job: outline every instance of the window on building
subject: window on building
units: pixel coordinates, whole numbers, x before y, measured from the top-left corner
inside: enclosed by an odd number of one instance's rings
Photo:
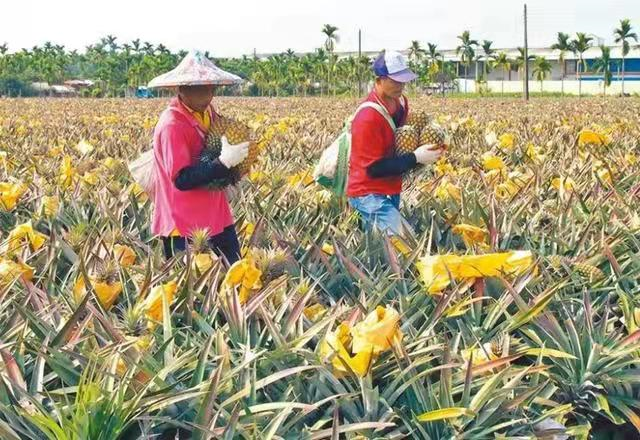
[[[576,74],[577,65],[577,61],[575,60],[565,60],[565,72],[567,75],[571,75]]]

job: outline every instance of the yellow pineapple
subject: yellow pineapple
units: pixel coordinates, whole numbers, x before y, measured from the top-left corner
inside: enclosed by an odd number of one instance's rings
[[[419,139],[419,145],[432,144],[439,146],[444,146],[446,141],[446,136],[444,130],[440,127],[435,124],[429,124],[421,131]]]
[[[231,170],[234,176],[230,183],[235,183],[236,180],[248,174],[258,158],[258,144],[251,140],[251,133],[248,126],[232,119],[220,116],[213,123],[210,129],[205,142],[205,147],[201,154],[201,160],[208,161],[212,161],[219,157],[222,148],[221,137],[225,136],[229,143],[233,145],[249,141],[249,153],[246,159]],[[218,182],[212,182],[209,186],[210,189],[215,190],[220,189],[230,182],[226,180]]]
[[[397,129],[395,135],[396,154],[398,155],[407,154],[413,152],[419,145],[419,133],[413,126],[409,125],[405,125]]]
[[[426,112],[422,110],[416,111],[411,111],[408,116],[406,124],[415,127],[418,132],[421,132],[427,125],[431,123],[432,117]]]

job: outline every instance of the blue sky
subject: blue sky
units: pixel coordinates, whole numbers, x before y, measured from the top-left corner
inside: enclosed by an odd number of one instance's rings
[[[322,44],[323,37],[320,31],[325,22],[339,27],[340,42],[336,50],[357,50],[357,29],[363,29],[363,50],[400,49],[407,48],[412,40],[437,43],[440,48],[451,48],[456,46],[456,36],[466,29],[470,30],[473,38],[493,40],[496,48],[522,45],[522,2],[501,0],[435,2],[422,0],[364,1],[358,0],[200,1],[183,0],[175,3],[144,0],[81,1],[77,0],[38,1],[30,0],[4,1],[0,8],[2,19],[0,42],[7,42],[12,51],[42,43],[48,40],[78,50],[107,34],[116,35],[120,42],[137,38],[163,44],[172,49],[207,49],[215,56],[237,56],[254,52],[279,52],[291,48],[297,51],[310,51]],[[530,46],[542,46],[552,44],[558,31],[571,33],[582,31],[595,34],[612,43],[612,31],[621,18],[630,18],[640,35],[640,0],[533,0],[528,2],[530,13]]]

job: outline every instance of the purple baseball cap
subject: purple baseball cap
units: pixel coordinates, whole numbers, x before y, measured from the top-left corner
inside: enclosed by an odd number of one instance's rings
[[[417,75],[409,69],[406,58],[400,53],[396,51],[383,51],[376,59],[373,64],[373,71],[377,77],[388,77],[398,82],[405,83],[411,82],[417,78]]]

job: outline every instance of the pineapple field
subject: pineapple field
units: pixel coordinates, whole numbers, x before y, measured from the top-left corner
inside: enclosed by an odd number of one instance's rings
[[[420,97],[409,102],[415,119],[428,128],[398,131],[402,151],[411,151],[424,139],[447,139],[447,152],[437,164],[416,169],[405,179],[401,210],[416,231],[416,238],[401,240],[363,231],[352,209],[313,182],[312,171],[323,149],[330,144],[358,103],[354,98],[215,98],[222,114],[243,123],[251,133],[253,168],[245,170],[232,204],[244,258],[228,270],[206,246],[207,234],[198,232],[186,254],[165,261],[159,242],[150,233],[151,201],[130,176],[126,165],[149,147],[153,126],[168,100],[0,99],[0,438],[5,439],[406,439],[640,439],[640,102],[636,99],[536,99],[529,103],[506,99],[447,99]]]

